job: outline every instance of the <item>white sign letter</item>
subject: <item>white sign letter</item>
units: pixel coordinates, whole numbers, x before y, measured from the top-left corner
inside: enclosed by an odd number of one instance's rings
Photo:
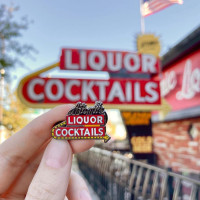
[[[79,69],[79,65],[77,64],[73,64],[72,61],[72,51],[70,50],[66,50],[65,53],[65,61],[66,65],[65,68],[68,69],[75,70]]]
[[[140,63],[139,56],[135,54],[129,53],[125,55],[124,60],[124,65],[127,71],[132,72],[137,72],[135,71],[139,70],[140,66]],[[131,60],[133,60],[134,65],[131,65]]]
[[[107,54],[107,59],[108,65],[108,69],[112,71],[119,71],[121,69],[122,65],[122,54],[120,53],[116,53],[116,64],[114,64],[114,56],[113,54],[115,53],[110,52],[108,53]]]
[[[65,94],[66,98],[67,98],[72,101],[76,101],[80,100],[80,94],[75,94],[77,95],[72,94],[72,89],[73,85],[78,86],[80,86],[80,81],[76,80],[70,80],[66,82]]]
[[[107,81],[98,81],[97,80],[96,85],[99,86],[99,100],[104,101],[105,101],[106,95],[105,96],[106,91],[105,87],[108,86],[109,86],[109,82]]]
[[[94,93],[92,88],[94,85],[94,81],[91,81],[87,83],[87,81],[83,81],[82,84],[82,100],[87,101],[89,96],[92,101],[96,101],[97,99]]]
[[[100,71],[101,71],[104,66],[105,66],[105,62],[106,62],[104,54],[101,52],[94,51],[89,54],[88,62],[90,66],[93,70]],[[96,58],[98,58],[98,62],[95,61]]]
[[[82,70],[86,69],[86,52],[83,50],[81,50],[80,53],[80,67]]]
[[[145,98],[141,96],[141,89],[139,81],[138,83],[137,81],[134,85],[134,90],[135,102],[145,102]]]
[[[45,93],[48,99],[50,99],[52,101],[57,101],[63,96],[64,90],[63,84],[62,81],[58,80],[49,80],[46,85],[45,88]],[[52,90],[52,89],[54,85],[55,85],[57,89],[57,93],[55,95]]]
[[[37,84],[41,85],[45,85],[44,84],[45,81],[43,79],[37,78],[32,80],[31,80],[29,84],[28,83],[27,91],[28,95],[31,99],[36,101],[40,101],[44,99],[44,95],[43,93],[37,94],[35,93],[34,89]]]
[[[126,85],[126,100],[127,102],[131,102],[132,98],[132,86],[131,82],[127,82]]]
[[[152,96],[146,96],[146,98],[145,98],[147,102],[148,102],[152,103],[157,101],[159,97],[157,91],[153,90],[159,87],[158,86],[157,84],[152,82],[148,82],[145,86],[145,91],[150,95]]]
[[[142,54],[142,72],[147,73],[156,73],[156,66],[155,68],[156,61],[156,57],[152,55],[146,54]]]
[[[120,83],[116,81],[116,82],[113,83],[111,90],[108,97],[108,102],[112,102],[114,98],[118,98],[121,102],[124,102],[125,101],[125,97],[122,89]]]

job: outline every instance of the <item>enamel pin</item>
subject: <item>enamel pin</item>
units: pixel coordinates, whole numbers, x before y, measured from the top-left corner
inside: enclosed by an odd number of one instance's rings
[[[88,109],[85,103],[78,102],[74,108],[69,111],[66,117],[66,120],[56,125],[52,128],[52,137],[55,139],[78,140],[81,139],[103,139],[105,143],[109,141],[111,137],[107,134],[106,133],[106,124],[108,120],[108,117],[106,112],[101,101],[97,101],[94,107],[89,107]]]

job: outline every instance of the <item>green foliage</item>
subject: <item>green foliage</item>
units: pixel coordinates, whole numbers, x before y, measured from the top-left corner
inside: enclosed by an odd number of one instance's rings
[[[20,58],[22,56],[29,55],[29,57],[34,50],[35,52],[35,50],[31,45],[25,44],[21,44],[18,39],[22,36],[22,32],[28,28],[30,23],[30,21],[26,18],[28,17],[23,17],[18,21],[17,22],[14,18],[14,13],[20,8],[12,6],[9,7],[5,5],[0,5],[0,69],[3,68],[14,67],[16,63],[18,63],[23,64],[23,63]]]
[[[33,112],[32,109],[29,108],[22,104],[18,97],[16,93],[12,93],[8,87],[6,89],[6,96],[7,96],[6,100],[3,101],[5,102],[4,105],[5,105],[3,109],[3,125],[12,133],[14,133],[18,131],[24,127],[29,121],[25,116],[25,114],[29,114]]]
[[[16,64],[20,64],[20,66],[24,67],[22,60],[23,56],[31,56],[31,53],[35,51],[35,50],[31,45],[27,44],[23,44],[20,39],[24,31],[29,28],[30,22],[27,17],[17,18],[15,17],[15,13],[20,9],[14,5],[8,6],[0,3],[0,71],[3,72],[5,68],[12,68],[16,66]],[[8,81],[9,84],[4,88],[0,88],[0,89],[4,90],[5,94],[1,94],[0,99],[1,103],[0,116],[0,123],[4,126],[9,130],[11,134],[19,130],[25,126],[29,122],[25,115],[33,111],[24,105],[23,105],[18,98],[16,94],[11,92],[10,87],[11,81]],[[2,72],[0,77],[1,83],[0,87],[4,87],[2,83],[5,75]],[[3,120],[1,119],[3,115]],[[7,70],[10,71],[12,70]]]

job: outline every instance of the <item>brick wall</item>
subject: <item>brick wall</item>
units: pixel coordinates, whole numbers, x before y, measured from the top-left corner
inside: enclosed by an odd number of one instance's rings
[[[195,118],[191,119],[170,122],[158,123],[153,124],[154,149],[154,150],[158,157],[158,163],[160,166],[172,168],[173,171],[180,172],[185,172],[200,173],[200,118]],[[190,136],[188,131],[190,128],[192,124],[194,136]]]

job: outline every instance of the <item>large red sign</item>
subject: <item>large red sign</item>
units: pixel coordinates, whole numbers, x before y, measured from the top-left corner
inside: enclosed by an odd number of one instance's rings
[[[189,108],[196,106],[200,106],[200,50],[194,52],[178,62],[174,64],[169,68],[163,72],[163,76],[161,82],[161,96],[165,98],[171,106],[173,111],[174,110],[179,110]]]
[[[135,105],[139,104],[142,105],[161,105],[160,94],[159,81],[147,80],[120,79],[100,80],[79,80],[59,78],[50,78],[34,77],[27,80],[21,85],[21,91],[22,95],[26,102],[32,104],[36,104],[40,103],[45,104],[66,103],[75,103],[79,101],[83,102],[92,103],[98,100],[103,101],[104,105],[109,104],[114,104]]]
[[[78,70],[101,71],[105,71],[115,73],[119,72],[132,73],[144,73],[155,74],[159,72],[159,58],[157,58],[153,55],[147,54],[139,54],[131,52],[123,51],[112,51],[84,49],[76,49],[64,48],[61,55],[60,60],[60,69],[65,70]]]

